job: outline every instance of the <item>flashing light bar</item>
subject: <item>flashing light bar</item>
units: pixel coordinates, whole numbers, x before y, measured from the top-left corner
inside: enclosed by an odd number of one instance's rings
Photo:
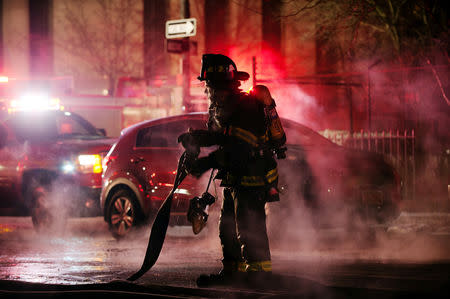
[[[26,111],[47,110],[57,110],[61,109],[60,101],[59,98],[51,98],[46,95],[38,94],[25,94],[20,99],[11,101],[9,106],[10,106],[8,110],[10,113],[18,111]]]

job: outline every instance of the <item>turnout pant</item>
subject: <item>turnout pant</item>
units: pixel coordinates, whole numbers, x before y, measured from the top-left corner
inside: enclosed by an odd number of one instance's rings
[[[265,199],[265,190],[262,188],[225,188],[222,208],[219,225],[219,235],[222,247],[224,270],[251,272],[252,271],[260,271],[271,272],[271,261],[268,237],[266,228]]]

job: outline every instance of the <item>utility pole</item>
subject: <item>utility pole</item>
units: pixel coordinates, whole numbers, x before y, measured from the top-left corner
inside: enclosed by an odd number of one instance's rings
[[[186,44],[187,50],[183,52],[182,63],[182,70],[183,86],[182,84],[183,90],[183,106],[185,112],[190,112],[191,108],[190,101],[190,50],[190,44],[189,37],[185,37],[182,41]],[[183,11],[182,13],[184,18],[186,19],[190,18],[190,9],[189,0],[182,0],[182,5]]]

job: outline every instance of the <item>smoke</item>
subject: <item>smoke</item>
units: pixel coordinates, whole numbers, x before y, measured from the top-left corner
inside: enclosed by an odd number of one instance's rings
[[[274,82],[271,91],[272,97],[274,98],[277,105],[276,109],[281,117],[287,118],[298,122],[302,124],[306,124],[312,128],[317,128],[317,126],[320,122],[320,118],[323,113],[323,109],[319,106],[315,97],[311,95],[303,88],[296,84],[288,84],[281,82]]]
[[[326,187],[323,183],[328,181],[330,177],[341,177],[348,180],[352,177],[345,171],[349,166],[346,160],[336,152],[330,152],[324,157],[319,155],[319,148],[313,147],[309,149],[310,157],[307,164],[291,159],[294,149],[288,146],[288,159],[279,162],[280,176],[280,186],[288,186],[283,192],[280,202],[267,204],[267,223],[274,264],[278,258],[300,260],[308,259],[332,261],[341,260],[357,261],[362,260],[421,262],[449,259],[449,245],[445,238],[439,238],[439,233],[446,234],[445,228],[450,225],[444,216],[437,224],[429,223],[434,214],[419,220],[406,212],[387,224],[367,223],[363,217],[355,216],[348,198],[336,198],[327,195],[347,186]],[[67,220],[66,211],[75,198],[81,195],[78,190],[72,190],[63,182],[55,182],[47,191],[52,215],[56,219],[50,228],[46,238],[36,237],[36,244],[42,244],[43,250],[55,245],[55,249],[48,252],[58,257],[57,247],[66,241],[76,245],[73,249],[65,248],[71,252],[88,242],[96,242],[88,237],[107,239],[108,246],[96,248],[104,260],[113,258],[119,272],[138,270],[143,259],[151,227],[151,223],[133,232],[126,239],[116,242],[107,230],[107,225],[101,217],[94,230],[90,221],[69,219],[69,225],[64,226],[60,221]],[[436,84],[430,76],[415,76],[408,85],[396,86],[387,94],[385,87],[392,76],[384,72],[373,70],[371,80],[374,116],[377,112],[380,118],[373,118],[380,123],[384,122],[395,127],[401,123],[397,121],[405,110],[405,103],[400,100],[399,95],[407,93],[417,114],[418,120],[435,119],[439,122],[448,122],[448,107],[439,108],[438,101],[443,99],[434,97]],[[211,209],[207,227],[198,236],[194,236],[190,228],[169,227],[168,236],[173,247],[164,247],[155,269],[156,273],[175,260],[185,267],[195,267],[196,259],[210,259],[213,266],[220,267],[221,256],[217,225],[221,202],[220,198]],[[268,84],[280,115],[316,129],[322,128],[329,115],[331,100],[325,101],[316,97],[315,88],[280,81]],[[364,114],[366,110],[367,91],[363,88],[355,88],[355,128],[365,126]],[[423,151],[428,151],[436,146],[436,136],[431,136],[432,128],[425,127],[419,136]],[[430,157],[424,160],[423,177],[429,179],[429,173],[433,172],[439,164],[439,160],[435,161],[436,166],[430,167]],[[30,150],[26,143],[21,149],[9,153],[19,159]],[[341,122],[347,122],[347,106],[343,105],[339,113]],[[339,172],[318,171],[315,165],[324,165]],[[438,136],[445,136],[447,126],[438,125]],[[362,171],[368,177],[375,176],[371,169]],[[189,240],[189,254],[184,255],[187,237]],[[318,265],[316,270],[319,274],[327,269]],[[353,163],[359,164],[355,153]],[[426,179],[424,186],[431,186]],[[425,173],[426,166],[432,168]],[[360,168],[364,169],[366,165],[360,164]],[[216,194],[222,194],[219,187]],[[348,181],[348,186],[356,183]],[[201,183],[206,186],[204,178]]]
[[[31,216],[33,225],[38,233],[44,237],[47,236],[61,237],[72,233],[66,230],[66,223],[70,217],[87,216],[92,216],[99,213],[97,209],[98,203],[98,199],[90,194],[84,192],[70,176],[56,176],[53,172],[55,167],[61,167],[65,165],[64,163],[75,163],[71,160],[61,161],[60,156],[56,151],[59,149],[55,146],[41,146],[38,144],[31,145],[28,141],[22,143],[10,144],[0,150],[2,161],[8,161],[7,166],[16,165],[14,171],[21,175],[20,180],[21,187],[14,190],[17,194],[12,192],[3,196],[13,197],[11,212],[15,215],[24,215]],[[55,170],[61,172],[63,169]],[[67,157],[71,157],[68,153]]]
[[[348,89],[344,86],[320,84],[320,80],[311,80],[305,84],[294,78],[286,78],[285,72],[272,68],[268,71],[264,68],[257,69],[258,79],[269,88],[277,104],[279,116],[294,120],[315,130],[341,130],[358,132],[369,128],[369,112],[373,131],[400,131],[402,135],[405,129],[410,137],[413,129],[415,136],[413,147],[408,147],[406,160],[396,165],[404,163],[409,166],[396,169],[405,183],[405,177],[409,175],[409,186],[415,186],[415,199],[411,197],[404,198],[400,207],[402,211],[427,212],[449,211],[448,198],[449,141],[450,107],[444,98],[449,96],[448,66],[402,67],[393,67],[382,62],[374,66],[372,61],[357,61],[352,64],[352,71],[327,78],[331,83],[346,82],[355,84]],[[371,172],[381,173],[377,169],[363,163],[352,152],[353,160],[341,159],[339,153],[331,151],[325,158],[315,154],[308,161],[311,166],[327,164],[329,172],[312,169],[322,210],[319,214],[304,200],[301,189],[282,196],[280,203],[268,203],[268,224],[273,246],[287,248],[286,252],[318,253],[329,247],[342,250],[355,249],[354,258],[417,260],[423,261],[448,258],[448,245],[436,240],[434,232],[424,232],[414,217],[407,217],[413,229],[407,233],[398,229],[398,223],[407,213],[389,223],[379,224],[372,222],[366,223],[364,217],[356,218],[348,204],[348,198],[327,198],[329,177],[343,177],[342,181],[348,180],[348,186],[333,186],[337,189],[347,188],[362,182],[349,182],[352,178],[347,169],[359,168],[360,175],[370,177]],[[300,166],[295,169],[288,169],[288,186],[296,186],[304,179],[301,173],[305,171]],[[329,222],[326,228],[317,223],[324,219]],[[280,162],[280,169],[285,168],[289,163]],[[339,259],[339,252],[335,255],[326,250],[324,254],[334,255]],[[320,150],[313,147],[308,150],[314,153]],[[412,145],[410,138],[407,144]],[[288,145],[288,156],[291,149]],[[439,225],[445,226],[445,221]]]
[[[64,189],[64,186],[58,186],[57,181],[49,184],[49,185],[36,178],[32,178],[27,187],[26,198],[32,218],[33,224],[38,233],[51,236],[60,236],[64,234],[69,210],[67,205],[64,201],[65,197],[61,196],[63,192],[59,191]]]
[[[353,178],[349,169],[355,168],[360,175],[368,177],[372,176],[376,177],[381,168],[358,160],[356,153],[350,154],[350,160],[341,155],[342,150],[332,151],[322,157],[319,153],[321,148],[306,147],[305,151],[311,156],[305,159],[312,169],[307,169],[296,161],[279,162],[281,175],[280,184],[289,186],[279,203],[268,203],[268,227],[272,247],[286,255],[302,257],[311,256],[335,259],[363,259],[413,261],[430,261],[449,258],[448,251],[449,245],[435,237],[433,232],[422,230],[423,225],[418,223],[414,217],[409,217],[407,221],[412,229],[406,233],[398,227],[398,221],[405,220],[405,213],[393,221],[380,224],[361,215],[355,215],[352,205],[358,204],[347,198],[333,198],[333,191],[342,191],[353,184],[359,184],[363,182],[350,182]],[[436,151],[436,145],[448,139],[448,106],[442,105],[443,101],[442,95],[436,96],[437,83],[429,69],[423,70],[406,69],[385,71],[380,65],[370,71],[370,95],[372,102],[372,127],[378,129],[416,129],[416,146],[422,146],[427,155]],[[288,82],[280,79],[267,83],[277,104],[277,109],[280,116],[297,121],[313,129],[348,129],[349,120],[348,101],[342,102],[339,97],[348,96],[348,93],[331,92],[328,99],[320,92],[321,86],[312,87]],[[366,128],[368,88],[364,71],[362,74],[361,87],[352,87],[353,105],[353,129]],[[425,178],[429,182],[423,185],[433,189],[438,184],[446,188],[446,182],[430,182],[443,158],[435,157],[423,161],[415,160],[430,166],[430,160],[435,162],[429,171],[416,173],[416,178]],[[311,204],[311,197],[305,195],[305,191],[301,185],[303,181],[309,179],[309,174],[315,181],[315,190],[317,205]],[[349,186],[334,186],[328,190],[327,184],[333,176],[341,177]],[[430,123],[438,126],[432,134],[421,133]],[[434,199],[429,197],[427,211],[439,211],[439,207],[430,209],[429,205]],[[447,222],[442,220],[440,227],[445,227]],[[309,145],[315,145],[307,140],[303,141]],[[288,144],[288,161],[291,149]],[[345,90],[341,87],[333,87],[337,90]],[[335,106],[334,112],[327,106]]]
[[[402,212],[399,217],[385,223],[378,223],[363,213],[356,213],[355,208],[359,203],[350,199],[327,197],[322,192],[316,193],[318,197],[310,197],[302,182],[309,179],[307,173],[312,170],[307,169],[292,160],[279,162],[280,180],[280,185],[283,191],[280,202],[267,203],[267,222],[270,244],[276,259],[287,260],[304,260],[328,262],[339,261],[357,262],[363,260],[385,262],[395,261],[400,262],[429,262],[450,259],[448,236],[450,224],[450,217],[445,213],[437,215],[436,213],[424,214],[408,213]],[[326,266],[318,266],[317,272],[326,271]],[[327,174],[315,172],[315,175],[325,176]]]

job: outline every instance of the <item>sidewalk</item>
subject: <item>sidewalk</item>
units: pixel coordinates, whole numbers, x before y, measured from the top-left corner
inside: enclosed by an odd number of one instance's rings
[[[433,235],[446,235],[450,236],[450,212],[402,212],[399,217],[392,222],[389,226],[387,230],[388,233],[425,233]]]

